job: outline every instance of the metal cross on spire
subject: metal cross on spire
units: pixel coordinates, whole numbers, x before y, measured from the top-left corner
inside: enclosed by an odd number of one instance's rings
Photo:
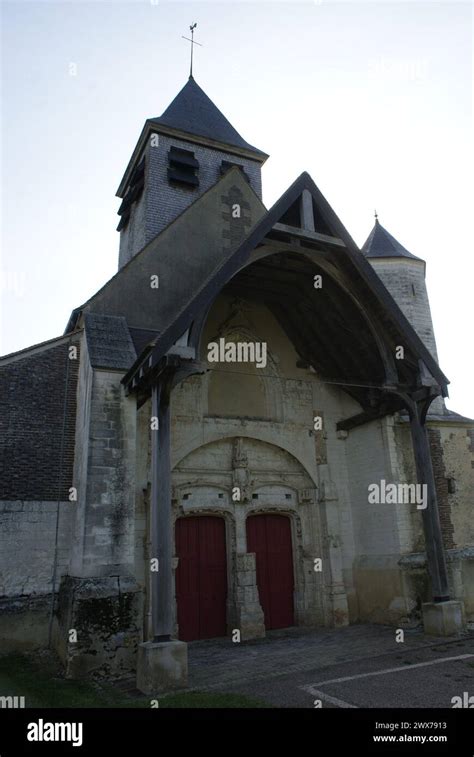
[[[197,22],[196,22],[189,27],[191,32],[191,39],[188,38],[182,35],[182,38],[185,39],[191,43],[191,51],[190,72],[190,78],[193,78],[193,51],[194,45],[202,46],[201,43],[195,42],[193,36],[194,38],[194,30],[197,26]]]

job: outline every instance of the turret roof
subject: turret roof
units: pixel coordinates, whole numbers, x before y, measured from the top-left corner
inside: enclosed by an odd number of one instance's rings
[[[404,247],[384,228],[376,218],[374,226],[369,236],[361,249],[362,253],[368,258],[376,258],[403,257],[418,260],[422,260],[410,252]]]

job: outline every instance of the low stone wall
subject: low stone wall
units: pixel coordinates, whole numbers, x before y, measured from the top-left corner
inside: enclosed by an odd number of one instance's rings
[[[42,594],[29,597],[23,596],[4,598],[0,599],[0,654],[7,654],[11,652],[20,652],[43,648],[48,645],[48,635],[52,598],[52,594]]]
[[[56,523],[58,503],[49,501],[0,501],[0,597],[14,597],[50,593],[52,588],[55,546]],[[56,579],[58,584],[61,576],[68,572],[75,502],[59,502],[59,522]]]
[[[446,551],[449,588],[451,599],[463,602],[467,622],[474,622],[474,547],[467,547],[462,549],[451,549]],[[403,572],[403,580],[406,586],[406,592],[416,604],[417,610],[421,610],[421,602],[431,602],[430,585],[426,564],[426,557],[424,553],[414,553],[401,557],[399,564]]]
[[[54,568],[56,523],[58,503],[49,501],[5,501],[0,501],[0,653],[46,647],[48,640],[48,631],[52,600],[52,585]],[[58,541],[56,575],[56,591],[62,575],[68,573],[75,502],[59,502]]]
[[[366,622],[386,624],[390,625],[400,623],[421,620],[421,603],[417,599],[417,595],[423,595],[423,601],[428,601],[428,578],[424,567],[417,567],[410,577],[411,580],[407,582],[405,574],[400,565],[400,557],[396,555],[385,555],[375,556],[360,556],[354,562],[353,574],[358,604],[358,622]]]
[[[357,558],[354,564],[354,581],[356,586],[358,599],[358,621],[392,624],[399,622],[421,622],[421,611],[423,603],[432,601],[430,582],[424,553],[418,552],[402,556],[366,556]],[[450,598],[463,602],[467,621],[474,622],[474,546],[461,549],[446,550]]]

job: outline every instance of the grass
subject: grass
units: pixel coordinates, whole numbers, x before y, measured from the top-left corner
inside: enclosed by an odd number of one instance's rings
[[[36,656],[33,660],[29,655],[11,654],[0,658],[0,696],[25,696],[25,707],[64,708],[150,708],[152,697],[138,697],[129,696],[110,684],[99,683],[91,680],[83,681],[64,679],[51,659]],[[264,702],[241,695],[234,694],[198,692],[193,691],[170,694],[158,698],[160,708],[260,708],[270,706]]]

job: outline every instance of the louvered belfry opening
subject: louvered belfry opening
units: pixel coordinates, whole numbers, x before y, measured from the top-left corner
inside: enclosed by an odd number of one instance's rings
[[[191,187],[195,187],[199,186],[199,176],[198,178],[199,162],[195,157],[193,151],[188,150],[172,146],[169,151],[168,155],[169,165],[167,172],[168,180],[173,183]]]

